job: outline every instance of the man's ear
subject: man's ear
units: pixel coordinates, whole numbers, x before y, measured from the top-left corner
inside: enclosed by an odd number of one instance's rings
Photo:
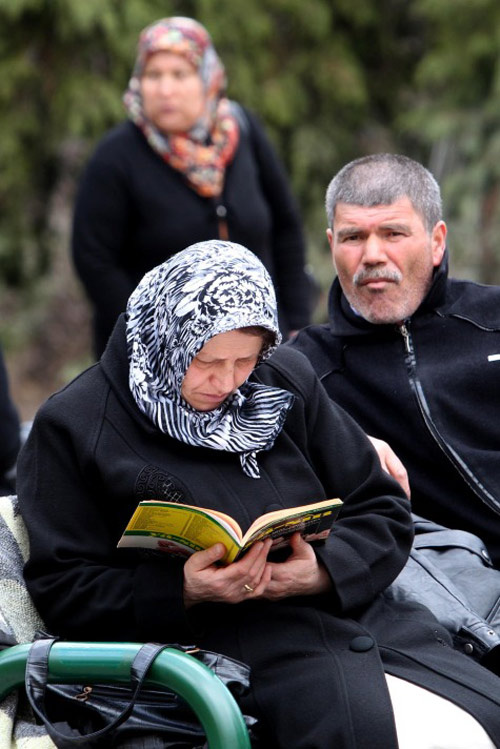
[[[432,244],[432,248],[433,266],[436,267],[441,263],[446,247],[447,228],[444,221],[440,221],[433,227],[431,240]]]
[[[326,230],[326,234],[329,245],[333,256],[333,232],[331,228],[327,228]]]

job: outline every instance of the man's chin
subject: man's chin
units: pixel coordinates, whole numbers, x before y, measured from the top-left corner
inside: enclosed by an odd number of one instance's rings
[[[363,316],[366,320],[372,324],[377,325],[399,325],[403,322],[401,317],[394,318],[393,316],[387,317],[389,316],[383,316],[372,315],[368,316]]]
[[[405,315],[400,310],[378,308],[374,305],[370,306],[363,304],[358,306],[352,305],[353,308],[356,313],[370,323],[375,325],[392,324],[400,324],[403,319],[405,319]]]

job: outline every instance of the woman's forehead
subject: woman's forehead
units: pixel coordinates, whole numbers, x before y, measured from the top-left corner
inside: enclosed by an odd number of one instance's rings
[[[195,65],[185,56],[180,53],[168,50],[157,50],[152,52],[151,52],[145,61],[143,68],[143,72],[147,72],[153,68],[161,69],[162,71],[166,71],[178,69],[193,71],[197,71]]]
[[[212,356],[216,358],[227,358],[236,353],[239,357],[244,351],[248,357],[255,353],[259,353],[262,345],[263,336],[255,332],[251,333],[241,329],[236,329],[217,334],[207,340],[201,349],[199,353]]]

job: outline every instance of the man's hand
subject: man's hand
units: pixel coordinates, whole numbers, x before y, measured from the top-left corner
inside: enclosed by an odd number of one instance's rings
[[[390,475],[399,482],[409,499],[411,496],[408,474],[404,465],[386,441],[367,435],[372,444],[377,452],[382,468]]]

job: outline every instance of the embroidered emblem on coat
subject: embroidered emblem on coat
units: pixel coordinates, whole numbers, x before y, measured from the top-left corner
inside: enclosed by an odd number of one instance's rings
[[[147,500],[157,500],[186,503],[192,503],[189,492],[178,478],[154,465],[151,464],[144,467],[138,475],[135,485],[135,493],[140,501]]]

